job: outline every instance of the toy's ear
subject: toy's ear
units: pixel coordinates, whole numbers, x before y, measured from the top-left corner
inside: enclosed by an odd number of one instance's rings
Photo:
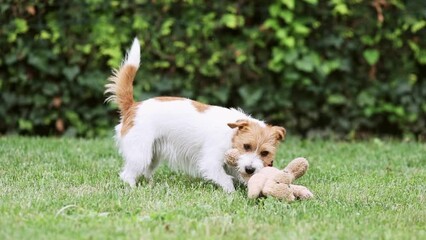
[[[276,139],[279,141],[284,140],[286,135],[286,129],[283,127],[277,126],[273,126],[272,128],[275,133]]]
[[[284,170],[284,172],[285,172],[292,176],[292,181],[304,175],[307,171],[309,167],[309,163],[308,162],[305,158],[300,157],[291,161]]]
[[[237,127],[238,127],[239,130],[242,130],[248,127],[249,124],[247,120],[238,120],[234,123],[230,123],[226,124],[231,128],[233,129]]]

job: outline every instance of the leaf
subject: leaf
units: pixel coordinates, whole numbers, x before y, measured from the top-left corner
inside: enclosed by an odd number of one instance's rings
[[[282,3],[288,7],[286,8],[290,8],[288,9],[293,10],[295,6],[295,0],[281,0]]]
[[[18,123],[19,127],[20,130],[24,130],[31,131],[33,129],[33,125],[31,121],[24,119],[19,119]]]
[[[298,68],[300,70],[307,72],[312,72],[314,68],[314,64],[313,59],[306,56],[301,59],[296,61],[295,64],[296,68]]]
[[[257,88],[246,86],[240,87],[238,91],[239,93],[246,105],[246,106],[251,107],[256,105],[256,104],[261,98],[263,94],[263,88]]]
[[[159,60],[161,61],[155,61],[153,64],[154,67],[159,68],[168,68],[170,67],[170,63],[168,61],[164,60]]]
[[[281,6],[280,4],[272,4],[269,8],[269,14],[273,17],[277,17],[280,12],[282,11]]]
[[[329,104],[334,105],[341,105],[345,103],[347,99],[346,98],[346,97],[340,94],[333,94],[329,96],[328,95],[327,101]]]
[[[288,37],[281,40],[282,44],[290,48],[294,48],[294,47],[296,43],[296,41],[294,37],[290,36],[288,36]]]
[[[349,9],[345,3],[340,3],[336,4],[333,10],[333,13],[339,15],[348,15],[350,14],[350,10]]]
[[[364,108],[368,106],[374,106],[374,105],[376,102],[376,100],[374,96],[366,91],[361,91],[363,92],[359,93],[356,99],[356,101],[358,104],[360,106]]]
[[[325,61],[321,64],[319,64],[319,66],[323,74],[326,75],[330,74],[333,71],[340,68],[342,64],[340,59],[335,59],[331,60]]]
[[[276,30],[281,28],[280,27],[278,21],[275,19],[270,19],[272,18],[268,19],[264,22],[263,26],[268,29],[272,29]]]
[[[27,32],[29,28],[26,20],[25,19],[17,18],[14,20],[15,24],[15,28],[16,26],[15,32],[19,34],[19,33],[23,33]]]
[[[290,64],[294,62],[299,56],[299,55],[298,51],[294,49],[290,49],[289,51],[285,52],[284,57],[284,61],[288,64]]]
[[[380,56],[380,52],[378,50],[374,49],[368,49],[363,52],[364,59],[365,58],[369,65],[375,65],[378,61]]]
[[[295,32],[299,34],[306,35],[310,33],[310,29],[304,25],[298,22],[295,22],[293,26]]]
[[[66,67],[63,69],[63,73],[67,79],[71,81],[72,80],[73,80],[80,71],[79,67],[77,66],[73,66],[71,67]]]
[[[221,104],[225,104],[228,101],[230,89],[226,87],[222,87],[222,88],[212,91],[214,96],[219,100]]]
[[[294,16],[293,12],[286,10],[284,10],[280,12],[279,15],[285,22],[290,23],[293,21],[294,17]]]
[[[40,38],[43,39],[49,39],[51,38],[51,34],[47,31],[46,30],[42,30],[40,33]]]
[[[234,29],[240,26],[243,26],[244,24],[244,18],[241,16],[233,14],[231,14],[227,13],[229,14],[224,14],[221,19],[221,22],[225,24],[228,28]]]
[[[166,20],[165,20],[162,25],[161,28],[160,33],[162,36],[166,36],[170,34],[171,33],[171,29],[175,21],[174,19],[170,18]]]
[[[247,55],[243,54],[239,55],[236,57],[236,60],[237,64],[241,64],[244,63],[247,59]]]
[[[312,5],[317,5],[318,4],[318,0],[303,0],[306,2]]]
[[[414,33],[415,33],[420,30],[426,26],[426,22],[425,20],[421,20],[415,23],[411,26],[411,32]]]

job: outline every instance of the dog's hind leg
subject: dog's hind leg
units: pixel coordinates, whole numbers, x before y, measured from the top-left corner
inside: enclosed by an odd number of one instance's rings
[[[121,143],[121,148],[122,154],[125,160],[125,163],[122,171],[120,177],[123,181],[128,183],[130,186],[134,187],[141,176],[145,176],[145,178],[151,178],[153,155],[153,148],[154,138],[148,135],[149,134],[144,134],[143,137],[137,136],[131,136],[130,132],[129,135],[124,138]]]

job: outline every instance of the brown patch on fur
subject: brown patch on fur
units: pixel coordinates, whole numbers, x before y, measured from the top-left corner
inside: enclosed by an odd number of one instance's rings
[[[122,120],[122,124],[121,135],[124,136],[133,125],[136,111],[138,104],[134,102],[133,95],[133,81],[136,75],[137,67],[132,65],[124,65],[109,78],[110,83],[106,85],[106,89],[105,93],[111,93],[111,94],[106,101],[112,101],[118,104]]]
[[[211,106],[206,104],[192,100],[190,100],[192,104],[198,112],[202,113],[203,112],[207,110],[207,109]],[[190,99],[180,97],[164,96],[160,97],[155,97],[156,100],[164,102],[173,101],[185,100],[189,100]]]
[[[238,120],[237,122],[228,124],[229,127],[234,128],[238,127],[237,131],[233,137],[232,142],[232,147],[238,149],[239,153],[251,152],[255,152],[262,160],[265,167],[273,165],[273,161],[275,157],[276,151],[279,144],[280,140],[284,139],[285,135],[285,130],[283,127],[273,126],[268,125],[265,127],[260,126],[258,123],[248,120]],[[251,147],[248,150],[247,146]]]
[[[153,98],[156,99],[156,100],[164,102],[171,101],[185,100],[185,98],[179,97],[165,96],[161,96],[163,97],[157,97]]]
[[[138,103],[133,103],[133,105],[125,112],[126,113],[121,115],[122,119],[121,136],[122,136],[126,135],[129,130],[134,126],[134,117],[135,119],[137,109],[140,104],[142,104],[142,102]]]
[[[130,65],[123,65],[118,71],[114,71],[114,73],[109,79],[111,83],[107,84],[105,93],[111,93],[111,96],[107,97],[107,101],[113,101],[117,103],[119,108],[122,115],[125,115],[127,111],[131,108],[134,103],[133,94],[133,81],[137,71],[137,67]]]
[[[195,107],[198,112],[202,113],[209,109],[210,107],[211,106],[200,102],[194,101],[192,101],[192,105]]]

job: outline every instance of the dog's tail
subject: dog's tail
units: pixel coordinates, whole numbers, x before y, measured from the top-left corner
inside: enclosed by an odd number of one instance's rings
[[[105,85],[106,89],[104,94],[110,94],[105,101],[109,102],[111,101],[117,103],[122,116],[127,113],[134,103],[133,92],[133,82],[140,63],[140,46],[139,42],[137,38],[135,38],[131,47],[122,63],[121,67],[117,70],[113,70],[113,75],[109,77],[109,83]]]

